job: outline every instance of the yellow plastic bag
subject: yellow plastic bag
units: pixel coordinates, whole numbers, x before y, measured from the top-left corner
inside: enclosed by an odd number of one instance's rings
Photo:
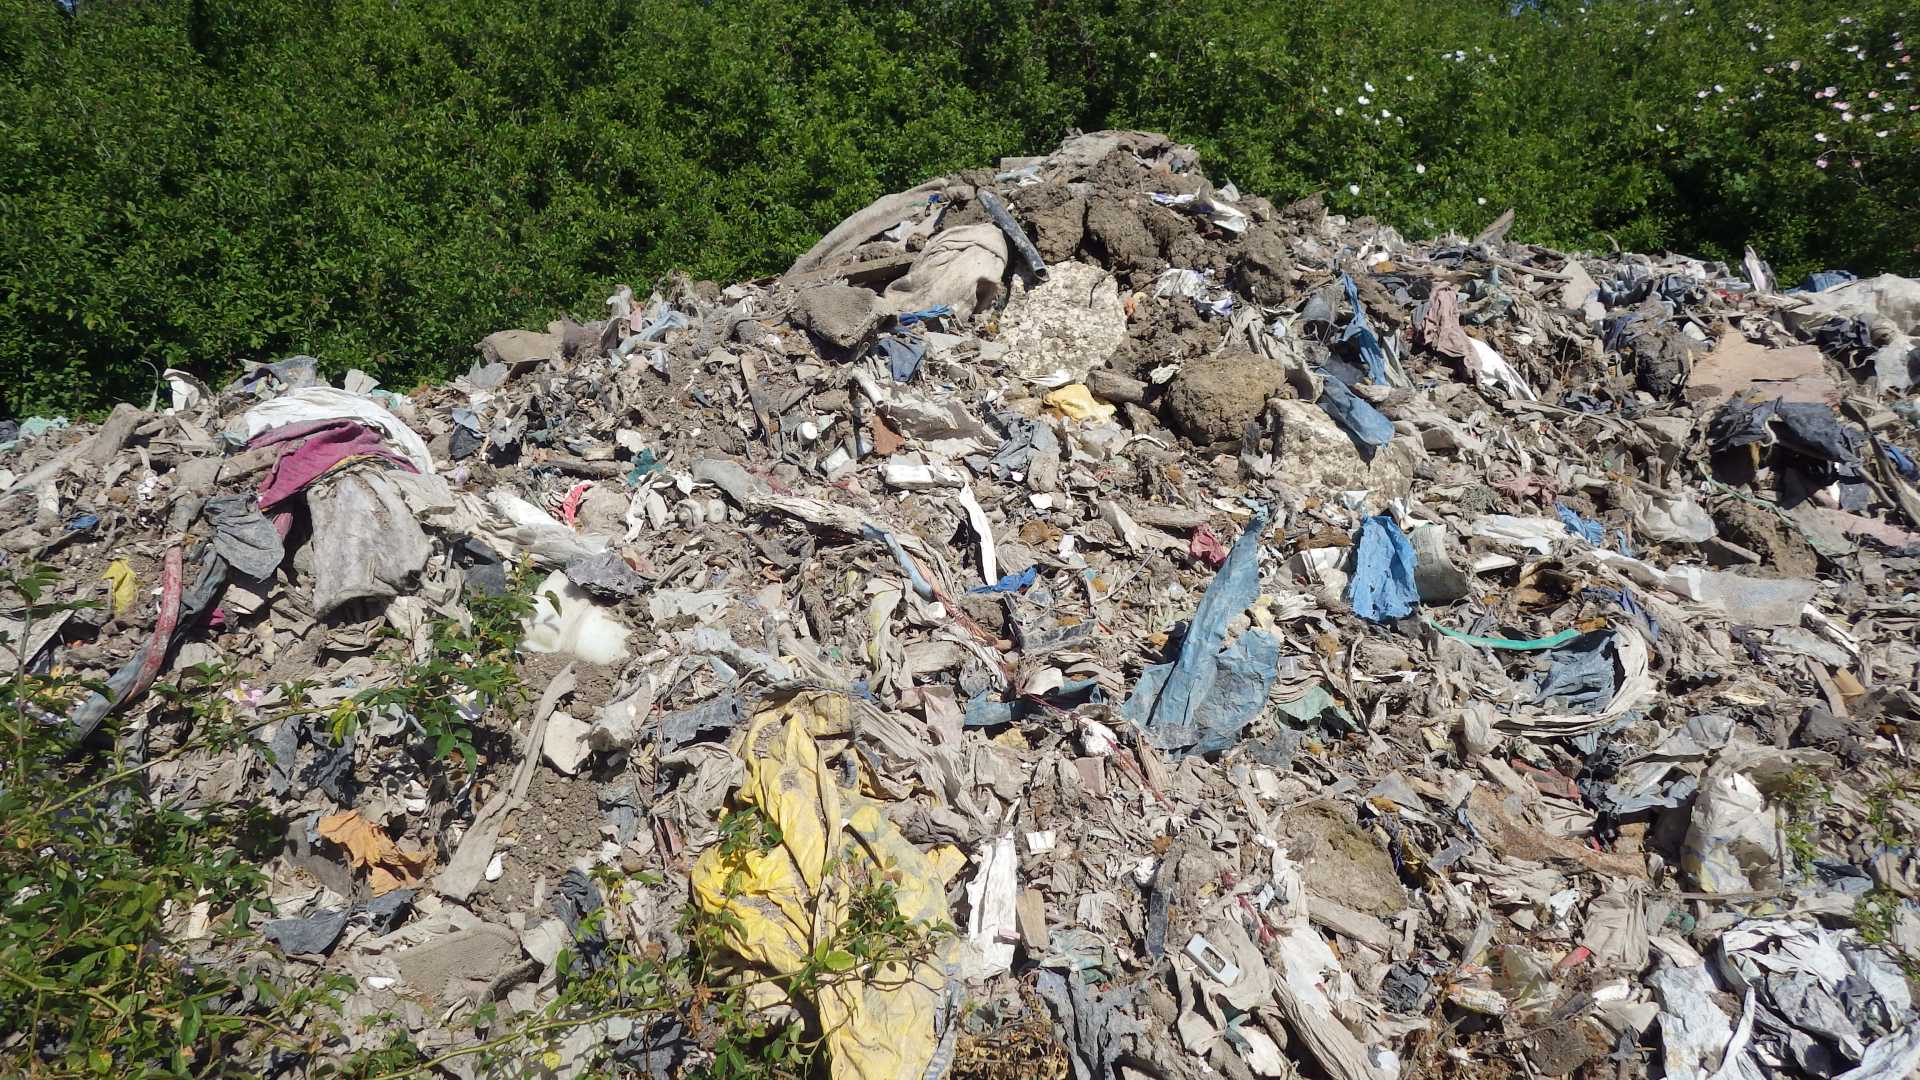
[[[135,602],[137,593],[137,576],[128,563],[123,559],[112,562],[102,574],[102,579],[109,582],[112,614],[118,616],[125,614]]]
[[[1044,403],[1072,419],[1103,422],[1113,418],[1116,412],[1113,406],[1094,398],[1086,385],[1077,383],[1063,386],[1047,394],[1043,399]]]
[[[849,703],[843,695],[824,692],[801,693],[755,716],[735,749],[748,774],[735,797],[736,805],[757,807],[775,823],[782,839],[771,851],[723,855],[717,846],[702,853],[691,874],[695,902],[706,912],[728,911],[735,921],[726,933],[729,946],[750,965],[790,975],[843,925],[857,881],[881,876],[893,883],[900,914],[928,926],[951,925],[940,875],[931,859],[907,842],[873,799],[839,787],[823,758],[816,738],[849,730]],[[936,1017],[947,982],[945,955],[910,966],[897,963],[852,972],[824,986],[815,1003],[835,1080],[920,1080],[936,1050]]]

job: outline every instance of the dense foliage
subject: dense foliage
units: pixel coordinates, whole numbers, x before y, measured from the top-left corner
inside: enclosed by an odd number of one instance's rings
[[[832,222],[879,194],[936,174],[1051,147],[1068,127],[1143,126],[1197,143],[1213,177],[1280,200],[1325,188],[1335,210],[1381,216],[1413,234],[1476,229],[1509,204],[1520,212],[1514,238],[1578,247],[1671,248],[1727,257],[1752,242],[1785,276],[1818,267],[1920,271],[1920,119],[1904,0],[1340,1],[1264,4],[1201,0],[546,0],[83,0],[73,15],[52,0],[3,0],[0,23],[0,416],[148,399],[167,365],[222,377],[240,361],[301,351],[377,373],[399,389],[463,363],[483,333],[568,311],[590,317],[615,282],[644,286],[672,267],[723,280],[776,271]]]

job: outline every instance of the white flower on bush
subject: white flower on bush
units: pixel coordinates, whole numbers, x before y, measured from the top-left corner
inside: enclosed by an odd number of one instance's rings
[[[1827,135],[1823,132],[1816,132],[1813,136],[1814,141],[1821,143],[1824,143],[1828,141]]]
[[[1360,186],[1356,184],[1348,184],[1348,190],[1350,195],[1357,196],[1360,192]]]
[[[1359,95],[1356,99],[1358,104],[1365,105],[1371,105],[1371,99],[1365,95]]]
[[[1427,170],[1425,164],[1415,164],[1415,170],[1417,174],[1424,175]]]

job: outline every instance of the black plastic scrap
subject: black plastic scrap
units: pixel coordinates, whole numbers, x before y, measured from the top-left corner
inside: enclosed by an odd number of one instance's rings
[[[577,955],[589,971],[599,969],[607,959],[607,942],[603,931],[597,926],[588,927],[583,933],[583,922],[587,916],[601,908],[604,902],[599,890],[582,870],[575,866],[563,877],[550,903],[550,911],[565,924],[574,939]]]
[[[325,910],[305,917],[277,919],[266,922],[260,932],[288,955],[323,955],[332,948],[345,928],[349,915],[347,908]]]
[[[331,908],[301,917],[270,920],[262,926],[261,933],[289,956],[321,956],[331,951],[353,915],[366,915],[372,932],[383,936],[398,928],[412,908],[415,890],[402,888],[349,908]]]
[[[707,733],[734,730],[744,717],[743,705],[739,695],[725,695],[663,716],[659,722],[664,748],[676,749]]]
[[[1013,217],[1004,202],[991,192],[981,191],[979,195],[980,202],[991,220],[1006,235],[1011,246],[1028,265],[1037,279],[1044,281],[1048,276],[1048,270],[1043,259],[1023,229]]]
[[[616,551],[609,551],[576,559],[566,565],[563,571],[570,582],[597,599],[615,601],[635,598],[648,588],[650,582],[627,564]]]
[[[1782,401],[1777,404],[1775,415],[1779,422],[1778,429],[1780,446],[1804,456],[1840,465],[1856,465],[1859,461],[1859,451],[1865,440],[1859,431],[1841,424],[1831,408],[1819,403]]]

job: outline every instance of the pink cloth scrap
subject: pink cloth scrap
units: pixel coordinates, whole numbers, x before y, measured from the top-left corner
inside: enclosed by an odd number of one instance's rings
[[[348,460],[374,458],[389,462],[409,472],[418,471],[406,458],[386,447],[381,433],[357,422],[346,420],[322,420],[291,424],[264,432],[249,443],[249,448],[279,444],[285,447],[267,474],[259,491],[258,504],[264,509],[272,508],[304,490],[315,481]]]
[[[1221,540],[1207,527],[1203,525],[1196,529],[1190,538],[1189,549],[1190,556],[1203,562],[1210,567],[1217,568],[1225,562],[1228,552]]]
[[[1432,291],[1421,330],[1421,337],[1427,346],[1444,355],[1464,359],[1471,348],[1468,337],[1460,323],[1458,309],[1459,292],[1452,284],[1438,285]]]

